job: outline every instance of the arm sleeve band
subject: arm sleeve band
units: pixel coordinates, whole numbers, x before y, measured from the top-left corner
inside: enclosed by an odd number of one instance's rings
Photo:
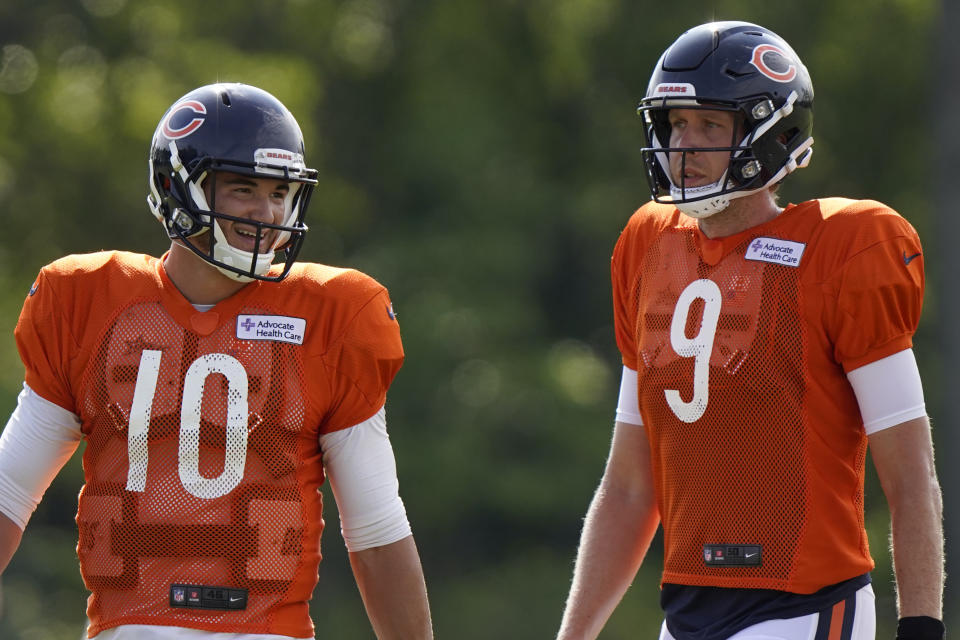
[[[847,375],[856,396],[858,402],[866,433],[870,434],[926,415],[925,405],[921,380],[916,361],[912,349],[906,349],[850,371]]]
[[[24,383],[24,387],[18,397],[18,403],[0,438],[0,511],[24,530],[26,525],[50,484],[78,447],[81,437],[80,420],[75,414],[43,398]]]
[[[643,422],[640,414],[638,396],[638,372],[624,365],[620,386],[618,404],[616,412],[616,420],[625,423],[642,426]]]
[[[386,429],[385,411],[382,406],[374,416],[354,426],[320,436],[320,442],[323,453],[323,461],[339,511],[342,534],[348,551],[354,552],[395,542],[411,535],[411,529],[399,491],[394,453]]]

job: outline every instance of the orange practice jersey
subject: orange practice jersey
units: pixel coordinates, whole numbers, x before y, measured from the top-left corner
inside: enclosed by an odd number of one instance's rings
[[[624,365],[638,371],[639,406],[651,447],[652,470],[664,532],[664,582],[689,585],[771,589],[806,594],[872,570],[863,518],[863,480],[867,441],[859,409],[846,372],[911,347],[921,310],[924,281],[920,244],[914,229],[901,217],[880,203],[832,198],[790,205],[777,219],[734,236],[711,240],[700,232],[695,221],[672,207],[649,203],[634,214],[619,239],[612,262],[616,334]],[[721,557],[727,544],[742,557]]]
[[[208,312],[199,312],[174,288],[156,257],[117,252],[66,257],[44,268],[25,303],[16,332],[29,386],[41,396],[80,416],[86,445],[83,461],[85,480],[78,504],[78,555],[89,598],[90,635],[121,624],[159,624],[217,631],[314,637],[307,605],[317,581],[322,527],[320,486],[324,479],[318,435],[353,426],[372,416],[384,404],[386,391],[404,358],[398,329],[385,288],[360,272],[299,263],[282,283],[253,282]],[[200,585],[225,588],[217,595],[228,611],[182,606],[191,595],[171,585]]]

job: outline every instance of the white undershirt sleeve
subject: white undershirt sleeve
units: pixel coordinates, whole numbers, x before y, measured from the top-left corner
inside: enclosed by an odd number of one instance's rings
[[[616,420],[622,422],[635,425],[642,426],[643,422],[640,414],[638,396],[638,372],[624,365],[620,386],[618,404],[616,412]]]
[[[323,462],[339,511],[342,534],[348,551],[354,552],[392,543],[411,535],[411,528],[400,496],[394,453],[386,430],[385,409],[381,408],[373,417],[352,427],[320,436],[320,443],[323,453]]]
[[[856,396],[863,421],[865,430],[868,435],[913,419],[925,416],[926,412],[921,380],[914,354],[912,349],[907,349],[848,372],[847,376]]]
[[[320,437],[324,463],[340,512],[342,531],[348,550],[355,551],[392,543],[410,535],[411,530],[399,492],[394,455],[386,429],[385,412],[382,407],[373,417],[353,427]],[[26,385],[0,439],[0,511],[24,529],[47,488],[77,448],[81,438],[80,421],[76,415],[41,397]]]
[[[870,434],[925,415],[926,411],[921,380],[913,351],[907,349],[849,372],[847,375],[858,401],[866,432]],[[621,381],[616,417],[618,421],[642,426],[643,422],[640,415],[637,388],[637,371],[624,366]]]
[[[0,437],[0,511],[24,530],[26,525],[50,484],[78,447],[82,435],[79,418],[71,412],[41,397],[24,382],[17,405]]]

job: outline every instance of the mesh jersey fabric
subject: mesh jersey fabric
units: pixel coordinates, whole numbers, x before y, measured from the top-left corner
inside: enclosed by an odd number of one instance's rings
[[[648,203],[635,213],[620,236],[611,261],[616,335],[624,365],[638,371],[639,405],[650,443],[652,470],[664,532],[664,582],[691,585],[771,589],[807,594],[873,569],[863,519],[863,476],[867,441],[855,397],[844,373],[911,346],[921,310],[924,282],[919,238],[906,220],[881,203],[831,198],[790,205],[773,221],[724,239],[708,239],[694,222],[673,207]],[[760,566],[721,566],[707,563],[705,545],[761,545]],[[800,258],[795,264],[781,259],[786,254]]]
[[[254,282],[206,312],[197,312],[168,279],[159,258],[120,251],[64,257],[43,269],[26,300],[15,333],[29,386],[43,397],[80,416],[86,446],[83,457],[85,482],[78,501],[78,554],[84,582],[92,593],[88,601],[89,635],[122,624],[161,624],[215,631],[313,637],[307,603],[317,582],[323,521],[320,487],[324,479],[318,435],[350,427],[372,416],[384,404],[386,392],[404,357],[399,332],[385,288],[357,271],[299,263],[282,283]],[[224,611],[170,607],[171,583],[249,589],[247,609]],[[262,321],[264,333],[251,333],[250,328]]]

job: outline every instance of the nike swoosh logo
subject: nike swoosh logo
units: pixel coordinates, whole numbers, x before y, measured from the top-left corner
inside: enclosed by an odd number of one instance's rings
[[[922,254],[918,252],[908,257],[904,250],[903,255],[903,260],[905,265],[909,265],[911,261],[920,256]]]
[[[243,599],[242,595],[241,597],[235,597],[237,598],[231,597],[229,598],[230,602],[235,602],[239,601]]]
[[[750,558],[758,554],[754,553],[748,553],[744,555],[746,558]]]

